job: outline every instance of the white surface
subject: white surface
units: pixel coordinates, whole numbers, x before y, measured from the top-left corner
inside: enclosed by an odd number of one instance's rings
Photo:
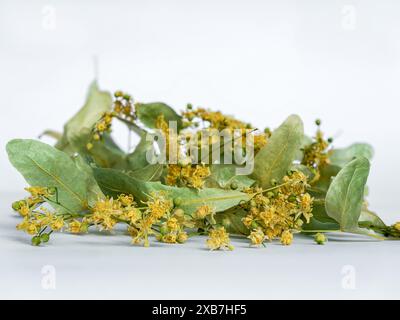
[[[275,244],[261,250],[249,249],[239,241],[235,252],[211,253],[203,249],[204,239],[192,241],[186,246],[173,247],[157,245],[150,249],[131,247],[126,236],[56,236],[50,245],[43,248],[33,248],[26,244],[28,238],[14,230],[15,220],[7,208],[11,198],[5,192],[21,191],[26,183],[9,164],[4,149],[6,142],[13,138],[33,138],[48,128],[61,130],[64,122],[76,112],[83,103],[87,86],[93,78],[92,55],[99,57],[99,82],[104,89],[125,89],[140,101],[163,100],[179,110],[187,103],[218,109],[251,122],[260,127],[275,127],[291,113],[299,113],[305,121],[307,132],[312,134],[314,118],[322,118],[325,132],[336,137],[335,144],[341,147],[357,141],[371,142],[376,151],[369,181],[371,209],[376,210],[390,224],[400,217],[398,187],[400,74],[400,2],[395,0],[270,1],[260,0],[158,0],[112,1],[0,0],[0,7],[0,166],[1,170],[0,189],[1,198],[0,225],[0,297],[40,297],[201,298],[326,298],[399,297],[399,243],[354,242],[332,241],[325,247],[314,246],[310,241],[301,239],[288,249]],[[45,291],[40,288],[41,269],[44,264],[55,265],[57,272],[57,291]],[[355,265],[357,272],[357,289],[352,291],[341,289],[341,269],[346,264]],[[118,130],[118,140],[122,142],[127,132]]]
[[[0,0],[0,88],[1,92],[0,161],[1,175],[0,190],[20,191],[26,183],[9,164],[4,149],[6,142],[13,138],[34,138],[47,128],[61,130],[64,122],[76,112],[83,103],[87,86],[94,77],[92,55],[98,55],[100,86],[109,90],[124,89],[140,101],[164,101],[181,110],[187,102],[224,111],[251,122],[262,128],[266,126],[276,127],[291,113],[298,113],[304,118],[307,133],[312,134],[315,128],[312,122],[318,117],[323,119],[323,127],[328,135],[338,136],[334,145],[345,146],[356,141],[372,143],[376,151],[369,182],[371,192],[370,201],[373,210],[387,209],[379,212],[392,223],[399,216],[398,167],[400,126],[398,125],[400,96],[400,2],[396,0],[306,0],[302,1],[228,0],[145,0],[126,1]],[[118,141],[126,139],[126,130],[117,131]]]
[[[297,236],[292,246],[284,247],[277,243],[268,244],[265,248],[249,248],[247,242],[234,239],[235,250],[231,252],[211,252],[205,249],[204,237],[193,238],[186,245],[172,245],[153,243],[149,249],[130,245],[130,238],[122,233],[112,235],[96,234],[77,236],[66,234],[55,234],[50,243],[42,247],[31,247],[28,236],[15,230],[15,225],[20,220],[9,208],[7,203],[18,196],[9,194],[0,205],[0,254],[1,258],[0,287],[0,298],[10,299],[14,298],[55,299],[67,298],[88,299],[310,299],[396,299],[400,298],[399,258],[400,250],[399,243],[395,241],[377,242],[361,237],[338,235],[331,235],[329,243],[324,246],[317,246],[309,237]],[[54,266],[56,289],[43,289],[42,284],[44,266]],[[341,284],[350,276],[347,265],[355,270],[355,288],[351,290]]]

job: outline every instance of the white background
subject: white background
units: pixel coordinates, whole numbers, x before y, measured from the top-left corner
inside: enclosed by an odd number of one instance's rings
[[[370,142],[376,150],[369,181],[371,206],[390,224],[400,217],[399,190],[399,163],[400,41],[400,2],[395,0],[299,1],[210,0],[106,1],[40,1],[0,0],[0,164],[1,170],[0,189],[2,202],[11,201],[10,193],[20,192],[26,183],[9,164],[4,148],[7,141],[13,138],[33,138],[48,128],[61,130],[63,125],[83,104],[87,87],[94,77],[93,56],[98,56],[98,78],[101,87],[112,91],[119,89],[129,91],[139,102],[163,101],[181,110],[187,102],[232,114],[262,128],[266,126],[275,127],[291,113],[301,114],[309,134],[314,133],[313,119],[322,118],[324,131],[336,138],[335,146],[345,146],[353,142]],[[118,129],[118,140],[122,141],[127,133]],[[3,206],[0,215],[12,215]],[[14,263],[20,256],[11,250]],[[390,259],[390,249],[384,258]],[[10,246],[16,241],[8,239]]]

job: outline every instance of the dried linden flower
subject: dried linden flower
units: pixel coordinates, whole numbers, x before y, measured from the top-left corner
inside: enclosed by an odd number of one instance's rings
[[[209,249],[212,250],[217,250],[224,249],[233,250],[234,247],[230,244],[229,234],[226,231],[224,227],[218,227],[214,229],[212,229],[209,233],[209,237],[206,242]]]
[[[291,244],[293,240],[293,234],[288,230],[286,230],[282,233],[281,238],[281,243],[286,246]]]

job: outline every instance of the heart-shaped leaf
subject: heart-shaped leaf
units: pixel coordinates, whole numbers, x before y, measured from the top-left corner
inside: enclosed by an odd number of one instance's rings
[[[177,129],[180,130],[182,126],[182,120],[180,116],[171,107],[164,103],[158,102],[153,103],[145,103],[135,104],[135,108],[137,116],[141,122],[149,128],[155,128],[157,119],[161,115],[163,115],[166,122],[175,121],[177,122]]]
[[[342,231],[354,231],[358,229],[358,223],[361,212],[364,196],[364,189],[369,175],[370,165],[369,160],[363,157],[361,158],[357,158],[346,165],[337,175],[332,182],[327,193],[325,204],[327,214],[336,221],[338,222]]]
[[[337,166],[342,167],[354,159],[358,157],[364,157],[368,159],[368,160],[372,160],[374,153],[374,151],[371,145],[363,143],[355,143],[346,148],[337,149],[333,149],[330,155],[329,159],[331,164]]]
[[[287,172],[291,167],[301,146],[304,135],[303,123],[299,116],[295,115],[291,115],[281,126],[274,131],[267,145],[260,150],[255,159],[254,171],[251,177],[256,180],[262,188],[267,188],[272,186],[272,181],[275,180],[279,182],[287,173]]]
[[[104,167],[121,168],[126,168],[126,155],[113,140],[109,134],[105,134],[102,141],[93,141],[93,147],[90,151],[86,149],[87,144],[91,139],[92,130],[95,125],[101,118],[105,112],[110,112],[112,107],[112,98],[110,93],[106,91],[101,91],[98,86],[95,80],[91,85],[88,92],[86,101],[84,105],[78,112],[78,113],[69,120],[64,127],[64,132],[62,137],[56,145],[57,148],[71,155],[77,152],[83,155],[88,155],[93,158],[97,165]]]
[[[88,205],[87,200],[87,192],[88,188],[85,174],[77,167],[72,159],[67,154],[39,141],[18,139],[10,141],[7,145],[7,150],[10,161],[13,165],[24,177],[31,186],[38,186],[52,188],[57,188],[58,194],[58,200],[61,205],[73,213],[86,209]]]

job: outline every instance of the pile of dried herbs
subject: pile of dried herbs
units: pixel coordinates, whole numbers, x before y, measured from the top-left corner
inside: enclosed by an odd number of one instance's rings
[[[312,234],[316,243],[323,244],[326,240],[325,233],[333,231],[363,234],[379,238],[400,238],[400,223],[388,227],[375,213],[369,211],[366,200],[366,186],[373,150],[368,144],[355,144],[343,149],[333,148],[333,139],[325,139],[320,127],[321,122],[316,120],[317,134],[312,138],[305,135],[301,119],[296,115],[289,116],[276,130],[261,130],[227,115],[189,105],[179,114],[164,103],[138,103],[128,94],[119,91],[114,94],[99,90],[95,81],[90,87],[86,103],[78,113],[66,123],[63,134],[52,131],[44,132],[58,140],[54,147],[36,140],[13,140],[8,143],[7,150],[11,162],[30,184],[28,197],[11,205],[23,218],[16,228],[32,235],[32,245],[46,243],[54,232],[87,233],[94,229],[114,233],[117,225],[123,225],[133,243],[148,246],[152,238],[165,243],[183,243],[193,236],[207,235],[206,245],[211,249],[232,249],[230,235],[248,238],[250,245],[260,246],[277,238],[284,245],[291,245],[294,233]],[[120,121],[141,138],[135,149],[124,152],[111,137],[113,121]]]

